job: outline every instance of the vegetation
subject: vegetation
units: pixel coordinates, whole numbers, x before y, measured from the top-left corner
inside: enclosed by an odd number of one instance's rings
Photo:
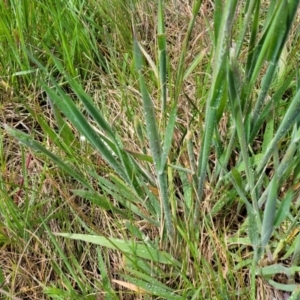
[[[0,0],[1,135],[0,144],[0,295],[5,299],[291,299],[299,298],[300,246],[299,222],[300,136],[300,105],[298,1],[219,0],[211,1],[69,0],[28,1]]]

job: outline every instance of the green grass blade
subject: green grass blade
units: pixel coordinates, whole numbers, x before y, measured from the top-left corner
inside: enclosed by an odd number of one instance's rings
[[[163,251],[160,251],[149,246],[145,244],[137,243],[139,242],[127,241],[123,240],[114,238],[107,238],[102,236],[98,236],[81,234],[59,233],[52,233],[55,235],[77,240],[79,240],[109,248],[118,250],[125,254],[129,254],[145,259],[155,262],[165,264],[172,264],[180,266],[180,263],[174,259],[171,255]]]
[[[251,1],[247,1],[247,3],[245,6],[245,13],[244,11],[245,17],[242,29],[238,38],[237,43],[235,56],[237,57],[238,56],[240,52],[247,32],[251,18],[253,17],[253,14],[256,18],[255,10],[255,6],[259,8],[259,2],[261,1],[253,0],[249,0]],[[256,34],[256,29],[258,24],[257,19],[254,18],[251,33],[251,39],[249,45],[250,49],[252,44],[253,46],[253,41],[255,40]]]
[[[276,205],[278,186],[277,172],[275,170],[275,173],[270,184],[270,188],[269,193],[264,212],[262,225],[261,240],[261,247],[264,248],[267,244],[268,243],[273,232],[276,209]]]
[[[82,280],[78,275],[80,275],[81,271],[80,272],[76,271],[75,270],[70,262],[69,258],[67,257],[61,248],[59,244],[55,238],[53,232],[52,234],[48,226],[45,222],[43,222],[43,226],[44,226],[46,231],[48,234],[50,239],[54,245],[62,261],[65,265],[68,270],[72,276],[73,279],[75,280],[79,287],[82,292],[86,291],[85,290],[85,285]],[[64,277],[63,271],[62,273],[62,277]]]
[[[223,11],[222,10],[223,4],[221,0],[216,0],[215,4],[214,17],[214,47],[216,50],[220,34],[221,28],[221,24]]]
[[[165,113],[167,102],[167,60],[166,39],[165,30],[164,19],[163,6],[163,2],[164,1],[160,0],[158,2],[158,39],[159,61],[159,74],[161,94],[161,109],[162,117],[163,119]]]
[[[273,152],[273,150],[276,146],[276,145],[280,140],[282,138],[286,135],[291,126],[296,122],[299,116],[300,112],[300,90],[299,90],[292,100],[292,101],[289,107],[286,112],[282,121],[280,124],[278,129],[273,139],[266,150],[256,170],[256,173],[260,173],[265,167]]]
[[[160,138],[157,125],[155,113],[154,106],[147,89],[142,72],[142,55],[137,41],[135,39],[134,44],[134,53],[136,69],[138,73],[143,103],[144,115],[145,116],[147,132],[150,145],[151,152],[153,159],[156,171],[160,192],[161,199],[163,207],[167,230],[169,239],[173,238],[174,231],[172,222],[171,215],[170,207],[168,199],[168,187],[167,183],[166,174],[163,169],[162,162],[162,151]]]
[[[101,251],[101,247],[98,246],[96,252],[97,250],[98,266],[99,270],[101,275],[102,283],[103,290],[107,293],[106,296],[105,300],[116,300],[118,299],[114,293],[111,285],[109,276],[107,268],[104,261],[103,252],[105,251]]]
[[[293,193],[290,189],[286,195],[281,201],[280,205],[276,213],[276,215],[274,221],[274,227],[276,228],[280,226],[282,222],[286,219],[287,216],[290,211],[291,205],[293,198]]]
[[[6,125],[4,125],[4,127],[8,134],[9,134],[15,138],[20,142],[35,151],[41,152],[42,153],[49,157],[54,163],[64,171],[66,172],[79,182],[83,184],[86,188],[92,189],[91,185],[78,173],[73,169],[65,163],[58,157],[52,153],[39,143],[37,142],[28,135],[27,134],[17,130],[11,128]]]
[[[277,172],[278,182],[282,181],[283,176],[287,177],[291,174],[290,173],[286,174],[286,172],[295,162],[294,158],[295,154],[299,147],[300,139],[300,130],[299,130],[292,136],[294,137],[287,150],[286,151],[284,156],[279,165]],[[269,192],[269,187],[271,186],[267,186],[266,190],[264,192],[261,196],[258,202],[259,207],[262,207],[266,200]],[[289,171],[292,172],[292,169]]]
[[[72,193],[82,198],[87,200],[101,208],[106,210],[110,210],[114,212],[118,213],[124,216],[125,217],[127,216],[123,211],[113,206],[112,204],[107,198],[100,195],[98,193],[85,190],[71,190]]]
[[[130,180],[125,173],[122,167],[113,155],[111,151],[92,127],[84,116],[79,110],[76,106],[72,99],[66,95],[60,87],[56,86],[58,90],[59,96],[50,88],[45,84],[41,83],[44,89],[52,100],[67,117],[83,136],[101,153],[103,157],[114,170],[123,178],[130,182]]]
[[[154,107],[152,100],[148,92],[142,73],[142,65],[143,67],[142,59],[142,55],[138,43],[135,39],[134,44],[134,49],[135,65],[139,76],[140,88],[142,96],[143,103],[144,113],[149,141],[154,163],[157,170],[160,170],[161,162],[161,143],[158,131]]]
[[[270,36],[271,37],[267,36],[265,42],[268,48],[268,55],[270,62],[266,73],[262,81],[261,88],[261,92],[256,102],[254,111],[253,113],[252,122],[255,123],[257,119],[263,105],[268,90],[270,86],[276,70],[277,70],[281,53],[290,29],[293,20],[289,20],[294,16],[290,16],[285,6],[288,3],[283,3],[286,1],[283,1],[277,15],[274,19],[272,24],[274,24],[270,29]],[[273,32],[277,32],[276,36],[274,36]]]
[[[154,295],[162,299],[178,300],[182,300],[186,299],[186,298],[176,295],[174,291],[167,289],[155,284],[155,282],[149,282],[131,277],[132,276],[123,275],[122,277],[128,281],[135,285],[141,289],[141,292],[144,292],[145,294],[149,293],[149,295]]]
[[[66,144],[73,145],[71,144],[75,141],[75,137],[72,130],[71,129],[61,115],[59,111],[55,105],[51,100],[50,98],[48,99],[51,105],[52,111],[56,120],[56,123],[59,129],[59,134]]]
[[[122,162],[123,169],[128,179],[127,181],[129,184],[130,180],[135,189],[141,196],[142,192],[136,177],[136,173],[135,166],[127,152],[123,150],[123,146],[121,141],[114,132],[103,116],[100,112],[95,106],[92,99],[75,80],[72,79],[69,75],[65,74],[68,82],[78,97],[84,105],[87,111],[97,124],[111,140],[113,143],[109,143],[107,139],[103,135],[99,135],[110,147]],[[64,74],[64,70],[60,62],[50,53],[49,53],[59,70]],[[53,83],[59,90],[59,86],[54,82]]]
[[[192,17],[189,23],[188,29],[186,34],[181,52],[178,65],[178,69],[176,75],[175,88],[173,104],[172,103],[171,111],[165,132],[164,136],[162,157],[161,158],[160,173],[164,170],[167,160],[172,144],[173,135],[177,114],[178,104],[178,100],[180,93],[182,89],[183,79],[185,74],[184,69],[184,64],[188,49],[190,39],[195,23],[202,1],[200,0],[196,0],[193,4],[193,9],[192,13],[193,13]]]
[[[239,141],[243,158],[243,161],[245,165],[245,170],[247,178],[250,188],[252,201],[254,209],[258,212],[258,206],[255,188],[254,185],[254,179],[253,172],[251,164],[248,153],[248,148],[244,126],[242,113],[241,102],[238,96],[238,91],[236,85],[237,80],[236,79],[232,65],[233,62],[231,61],[227,71],[230,101],[231,105],[231,112],[234,119],[237,130],[238,136]],[[233,60],[235,58],[230,58]]]
[[[216,124],[216,113],[220,103],[224,76],[226,73],[226,66],[228,51],[229,51],[228,47],[231,33],[232,23],[237,3],[237,1],[226,1],[220,27],[220,31],[218,34],[218,39],[215,54],[215,61],[213,71],[213,78],[210,91],[209,98],[206,105],[205,130],[201,150],[198,161],[198,199],[201,200],[203,194],[204,184],[206,177],[206,171],[212,143],[212,139]],[[194,220],[198,219],[198,209],[196,206]]]
[[[259,114],[257,119],[253,120],[249,141],[249,143],[252,143],[256,136],[259,130],[269,115],[273,105],[274,108],[274,106],[278,106],[281,99],[284,94],[291,84],[295,76],[295,71],[292,71],[290,75],[286,78],[282,84],[277,90],[274,94],[271,100],[268,101],[268,102]]]

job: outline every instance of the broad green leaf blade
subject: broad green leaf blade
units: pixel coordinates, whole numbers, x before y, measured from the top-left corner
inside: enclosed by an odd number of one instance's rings
[[[129,182],[130,180],[125,173],[123,168],[116,159],[113,155],[112,152],[102,140],[95,130],[91,126],[83,114],[79,110],[76,106],[73,100],[68,97],[60,87],[56,84],[57,92],[58,90],[59,96],[50,88],[45,84],[41,83],[44,89],[52,100],[67,117],[83,136],[101,153],[103,157],[114,170],[121,176]]]
[[[251,88],[257,78],[259,72],[265,59],[270,61],[272,57],[276,56],[278,52],[279,46],[283,41],[282,41],[285,30],[285,25],[278,28],[283,21],[281,20],[286,20],[287,15],[287,11],[285,7],[283,2],[287,1],[282,1],[283,8],[279,9],[279,4],[277,7],[276,11],[273,12],[272,22],[267,26],[266,30],[259,41],[254,53],[253,57],[251,75],[250,84]],[[276,29],[278,30],[278,34],[274,35],[274,32],[277,32]]]
[[[137,271],[134,267],[134,264],[130,264],[131,263],[130,261],[126,261],[126,264],[125,269],[127,274],[130,273],[137,278],[141,279],[165,290],[170,292],[174,291],[169,287],[164,284],[152,276],[151,277],[151,272],[156,272],[149,266],[146,267],[148,268],[143,268],[143,274],[141,271]],[[128,264],[129,265],[131,266],[129,268]]]
[[[300,267],[285,267],[284,265],[280,264],[275,264],[264,267],[258,268],[257,273],[257,275],[260,275],[264,277],[265,278],[270,278],[270,277],[280,273],[284,274],[288,277],[290,277],[294,275],[295,273],[300,271]]]
[[[291,85],[292,81],[296,75],[296,71],[292,71],[290,75],[286,78],[279,88],[277,89],[272,98],[267,103],[260,114],[257,120],[253,122],[251,130],[250,138],[249,139],[249,143],[252,143],[261,127],[265,121],[266,120],[267,120],[270,115],[272,108],[278,106],[284,94],[288,89]]]
[[[239,170],[235,168],[234,168],[231,170],[232,176],[234,179],[237,185],[242,192],[243,190],[244,195],[246,195],[246,192],[243,185],[243,181]]]
[[[106,265],[105,265],[103,252],[100,246],[99,245],[96,249],[98,261],[98,266],[101,276],[102,285],[103,291],[107,293],[107,300],[113,300],[117,299],[117,296],[113,297],[114,293],[111,285],[109,273],[108,275],[108,269]]]
[[[157,296],[162,299],[179,300],[185,300],[186,298],[180,296],[175,294],[175,292],[163,288],[160,286],[154,284],[156,283],[150,282],[150,283],[146,281],[139,279],[134,278],[130,276],[123,275],[122,277],[130,282],[135,285],[142,289],[142,291],[147,292],[151,295],[153,295]]]
[[[173,265],[180,266],[180,263],[174,259],[171,255],[163,251],[158,250],[148,246],[149,245],[139,243],[134,241],[129,241],[113,238],[108,238],[101,236],[87,235],[81,234],[59,233],[52,233],[55,235],[64,237],[76,240],[79,240],[109,248],[118,250],[125,254],[133,255],[142,258],[155,262],[169,265]]]
[[[50,81],[55,88],[59,95],[57,95],[46,83],[41,82],[42,86],[47,93],[49,97],[54,103],[66,116],[85,138],[101,153],[103,157],[119,175],[129,183],[134,185],[139,190],[136,180],[132,173],[135,168],[131,165],[130,167],[130,160],[128,155],[120,150],[121,142],[116,137],[111,128],[102,115],[96,108],[91,98],[87,95],[79,84],[68,75],[66,73],[65,76],[68,80],[69,83],[85,106],[90,115],[92,116],[100,128],[111,138],[114,143],[110,150],[108,146],[113,143],[107,143],[108,139],[91,126],[84,115],[79,110],[72,99],[68,96],[54,79],[50,75]],[[61,63],[53,56],[49,50],[48,51],[49,55],[51,56],[59,70],[63,73],[65,73]],[[30,54],[31,59],[40,67],[40,69],[47,73],[46,68],[42,66],[40,62],[31,55]],[[116,153],[124,165],[122,165],[117,161],[112,152]]]
[[[70,84],[73,90],[84,105],[86,109],[92,117],[97,124],[109,138],[115,142],[116,146],[121,146],[120,143],[112,129],[98,109],[95,106],[92,99],[75,80],[72,80],[68,75],[67,77],[68,83]]]
[[[275,281],[270,279],[269,281],[268,279],[269,284],[275,288],[277,290],[289,292],[294,292],[298,294],[299,294],[299,285],[297,284],[285,284],[279,283]],[[289,299],[291,299],[290,297]]]
[[[80,84],[77,83],[72,77],[65,73],[63,66],[60,62],[52,53],[48,48],[47,52],[51,58],[52,58],[55,63],[55,64],[61,73],[64,74],[68,82],[78,97],[82,102],[89,113],[93,118],[98,125],[105,133],[108,136],[117,143],[115,134],[110,126],[100,112],[95,106],[92,99],[83,89]],[[58,87],[57,86],[56,82],[54,82],[56,87]]]

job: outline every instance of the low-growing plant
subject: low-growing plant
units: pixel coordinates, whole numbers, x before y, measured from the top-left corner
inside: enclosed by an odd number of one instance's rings
[[[81,294],[88,298],[93,292],[80,268],[76,269],[57,242],[57,237],[82,241],[100,246],[97,250],[99,269],[103,283],[101,287],[105,299],[118,299],[118,292],[111,285],[116,284],[130,291],[133,297],[177,299],[259,299],[258,280],[265,280],[277,291],[289,292],[293,300],[299,293],[296,276],[300,270],[298,266],[300,245],[298,231],[298,189],[300,158],[298,152],[300,133],[299,123],[300,103],[299,76],[297,68],[290,67],[286,55],[293,46],[289,38],[299,1],[273,1],[265,12],[260,1],[214,1],[213,28],[208,28],[212,41],[211,65],[207,63],[205,72],[200,72],[201,81],[207,83],[202,92],[205,98],[205,108],[197,97],[191,99],[185,92],[184,84],[189,77],[196,76],[195,84],[200,85],[198,71],[204,65],[202,53],[191,59],[188,55],[194,28],[200,13],[203,1],[195,0],[191,8],[191,15],[176,67],[171,66],[165,24],[165,2],[159,0],[157,12],[157,58],[152,58],[139,39],[139,26],[133,21],[132,45],[133,54],[128,84],[133,84],[143,110],[143,116],[129,118],[140,151],[128,150],[121,131],[110,124],[91,96],[83,88],[69,58],[61,62],[46,44],[41,47],[54,65],[61,81],[24,45],[25,56],[37,67],[38,83],[50,103],[57,128],[51,128],[44,118],[27,107],[60,155],[30,135],[4,124],[5,131],[38,155],[50,159],[65,174],[73,178],[78,185],[71,193],[113,216],[114,227],[119,229],[123,236],[100,233],[91,222],[87,223],[91,234],[64,232],[51,232],[46,220],[40,220],[69,273],[76,283],[78,293],[67,293],[57,287],[44,287],[45,293],[56,299],[79,298]],[[116,251],[124,258],[118,279],[110,280],[104,247]],[[185,97],[192,113],[188,128],[180,129],[180,101]],[[86,154],[96,152],[105,162],[105,170],[97,166],[92,159],[86,159],[77,154],[85,147]],[[68,276],[61,274],[68,290],[73,290]],[[179,130],[181,135],[179,146],[174,145],[174,135]],[[138,10],[139,3],[132,2],[133,13]],[[285,282],[276,279],[279,274],[285,274]],[[284,98],[288,91],[292,91],[288,99]],[[55,268],[62,270],[58,263]]]

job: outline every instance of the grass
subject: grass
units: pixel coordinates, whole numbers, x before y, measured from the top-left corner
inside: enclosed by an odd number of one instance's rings
[[[298,155],[300,98],[298,65],[299,61],[298,1],[192,1],[122,2],[74,1],[0,1],[1,134],[0,161],[0,293],[4,299],[268,299],[297,299],[299,292],[299,172],[300,160]]]

